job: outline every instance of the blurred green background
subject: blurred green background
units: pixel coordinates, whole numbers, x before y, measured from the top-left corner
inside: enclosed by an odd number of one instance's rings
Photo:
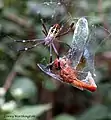
[[[61,0],[57,1],[43,0],[0,0],[0,120],[111,120],[111,75],[111,39],[110,35],[111,27],[111,0]],[[96,72],[97,76],[96,82],[98,87],[96,92],[92,93],[87,91],[81,91],[71,86],[63,84],[64,83],[57,82],[40,71],[36,64],[39,63],[44,63],[46,64],[49,60],[49,51],[46,46],[41,45],[30,50],[25,52],[17,52],[17,50],[24,46],[31,46],[31,43],[27,44],[18,43],[14,42],[14,39],[18,40],[23,39],[45,38],[42,32],[42,25],[40,19],[43,19],[48,29],[49,29],[52,24],[58,23],[65,26],[63,30],[64,32],[71,23],[74,18],[78,18],[84,16],[88,19],[89,25],[93,25],[98,26],[94,29],[95,35],[95,39],[99,41],[103,41],[102,44],[97,44],[94,48],[94,52],[96,52],[95,63]],[[72,39],[73,31],[67,35],[60,38],[60,40],[70,44]],[[61,45],[56,43],[57,48],[60,54],[63,50]]]

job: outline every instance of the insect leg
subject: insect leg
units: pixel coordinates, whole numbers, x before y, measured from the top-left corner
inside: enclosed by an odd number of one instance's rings
[[[50,63],[49,64],[53,63],[52,62],[52,45],[50,43]],[[50,70],[52,70],[52,65],[48,66],[50,67]]]
[[[58,62],[58,70],[60,70],[61,69],[60,62],[59,60]],[[57,55],[58,61],[59,59],[59,55]]]
[[[58,65],[58,70],[60,70],[61,69],[60,62],[59,60]]]

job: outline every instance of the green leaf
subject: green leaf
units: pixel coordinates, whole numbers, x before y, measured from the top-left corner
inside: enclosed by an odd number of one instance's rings
[[[44,88],[49,89],[47,90],[53,91],[57,90],[56,82],[55,84],[54,81],[50,79],[51,80],[47,79],[43,81],[45,82],[42,84],[44,84]]]
[[[92,120],[96,120],[105,118],[107,115],[107,111],[108,113],[107,108],[107,107],[103,105],[96,105],[94,106],[88,110],[76,120],[90,120],[88,119]]]
[[[40,116],[42,114],[50,109],[51,109],[51,104],[44,104],[44,105],[30,106],[26,106],[19,108],[15,110],[11,113],[7,114],[6,119],[7,120],[13,120],[17,119],[22,120],[20,119],[25,120],[36,120],[36,117]]]
[[[17,99],[21,99],[34,97],[37,93],[37,89],[35,85],[32,81],[33,80],[31,80],[28,78],[23,77],[19,77],[15,79],[14,83],[13,83],[10,91],[13,97],[15,97]]]
[[[109,119],[111,119],[111,111],[109,111],[108,116]]]
[[[56,120],[76,120],[76,118],[70,115],[66,114],[62,114],[57,116],[53,119]]]
[[[14,101],[8,101],[10,102],[6,102],[2,105],[1,106],[1,110],[4,112],[9,112],[14,110],[17,106],[16,102]]]
[[[104,12],[108,10],[109,8],[110,10],[111,5],[111,1],[109,0],[105,1],[102,1],[102,9]]]

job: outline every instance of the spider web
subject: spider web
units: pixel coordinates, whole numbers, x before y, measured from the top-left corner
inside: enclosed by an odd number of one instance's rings
[[[54,1],[50,0],[50,1],[43,0],[38,2],[34,1],[30,1],[27,3],[27,7],[28,6],[31,13],[36,15],[37,16],[41,15],[40,16],[40,17],[47,20],[47,18],[49,19],[50,17],[51,24],[59,23],[63,23],[63,21],[65,21],[64,24],[65,22],[64,27],[68,21],[74,21],[75,24],[76,22],[75,18],[76,19],[79,19],[81,16],[86,18],[87,20],[88,18],[89,27],[90,31],[89,36],[89,44],[87,45],[89,50],[93,57],[87,59],[93,60],[94,55],[98,50],[102,50],[102,47],[100,46],[104,46],[104,45],[108,40],[110,35],[110,31],[105,28],[104,29],[104,24],[102,27],[100,20],[98,23],[94,21],[96,17],[94,16],[83,16],[79,14],[78,15],[77,17],[71,14],[71,17],[69,17],[69,11],[65,8],[66,6],[71,7],[74,9],[74,4],[76,3],[72,2],[72,4],[68,4],[68,2],[65,3],[64,1],[56,1],[58,0]],[[72,40],[72,36],[68,37],[67,39],[66,35],[64,38],[63,36],[63,41],[64,41],[68,44],[70,45]],[[68,48],[67,46],[64,46],[62,51],[67,51],[67,50],[63,50],[67,47],[68,50]],[[63,45],[61,43],[57,43],[60,45],[60,49]],[[86,50],[85,53],[87,52]],[[66,52],[62,53],[63,54]],[[87,64],[89,67],[88,63]],[[30,44],[29,45],[30,47]],[[93,69],[93,66],[92,67]]]

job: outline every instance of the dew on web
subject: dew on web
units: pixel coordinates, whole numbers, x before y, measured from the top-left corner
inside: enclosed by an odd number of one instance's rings
[[[27,3],[27,7],[28,7],[30,12],[34,14],[39,14],[44,17],[46,17],[57,16],[59,13],[61,15],[65,13],[65,10],[63,6],[60,2],[51,2],[53,1],[41,2],[30,1]],[[55,17],[51,17],[53,18]]]
[[[61,20],[62,22],[65,16],[69,17],[67,13],[68,12],[67,7],[74,5],[69,2],[68,1],[68,6],[67,5],[66,6],[67,2],[61,1],[55,1],[49,0],[47,1],[43,1],[39,2],[33,1],[29,1],[27,4],[28,9],[29,7],[29,13],[36,15],[40,15],[38,16],[41,17],[43,19],[47,19],[47,23],[50,23],[51,25],[57,23],[61,23]],[[67,20],[66,22],[68,23]]]
[[[54,16],[54,15],[52,15],[51,17],[53,20]]]
[[[45,2],[42,4],[47,5],[49,6],[51,4],[49,2]]]
[[[61,5],[61,3],[59,2],[56,4]]]

